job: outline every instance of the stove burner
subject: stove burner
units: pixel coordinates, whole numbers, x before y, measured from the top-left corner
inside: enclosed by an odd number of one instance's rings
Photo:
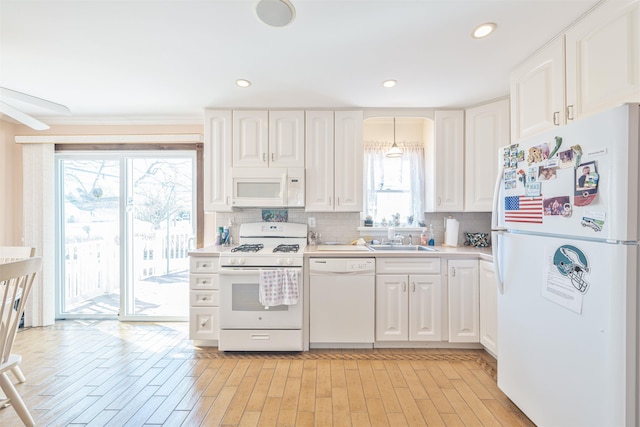
[[[253,253],[260,251],[265,246],[262,244],[244,244],[232,249],[231,248],[231,252],[255,252]]]
[[[298,252],[299,250],[299,245],[297,244],[291,244],[287,245],[285,244],[281,244],[274,248],[273,251],[274,253],[279,252]]]

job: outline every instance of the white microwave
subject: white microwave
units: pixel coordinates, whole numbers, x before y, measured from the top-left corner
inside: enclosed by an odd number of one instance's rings
[[[234,207],[304,207],[305,197],[304,168],[232,168],[233,199],[232,203]]]

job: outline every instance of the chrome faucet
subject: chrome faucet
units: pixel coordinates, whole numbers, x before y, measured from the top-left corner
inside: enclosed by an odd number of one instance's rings
[[[398,240],[400,245],[402,245],[404,242],[404,237],[400,234],[396,234],[393,239],[392,244],[395,244]]]

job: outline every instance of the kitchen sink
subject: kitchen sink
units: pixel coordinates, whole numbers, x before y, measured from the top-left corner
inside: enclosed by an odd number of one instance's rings
[[[421,251],[434,252],[438,250],[428,246],[416,245],[384,244],[375,244],[373,245],[368,245],[368,247],[377,252],[378,251],[382,252],[383,251]]]

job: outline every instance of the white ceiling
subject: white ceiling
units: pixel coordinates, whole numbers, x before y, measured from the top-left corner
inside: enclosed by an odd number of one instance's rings
[[[0,85],[69,106],[74,115],[61,118],[25,105],[21,108],[51,124],[109,119],[130,122],[164,119],[177,122],[200,122],[203,108],[460,108],[508,95],[510,70],[596,4],[598,0],[291,0],[296,9],[296,20],[287,27],[273,28],[261,23],[254,14],[254,0],[137,0],[80,0],[56,1],[0,0]],[[487,39],[475,40],[469,36],[476,24],[495,21],[498,30]],[[233,84],[238,77],[252,80],[252,87],[243,90]],[[381,81],[395,78],[399,84],[393,89],[382,88]]]

